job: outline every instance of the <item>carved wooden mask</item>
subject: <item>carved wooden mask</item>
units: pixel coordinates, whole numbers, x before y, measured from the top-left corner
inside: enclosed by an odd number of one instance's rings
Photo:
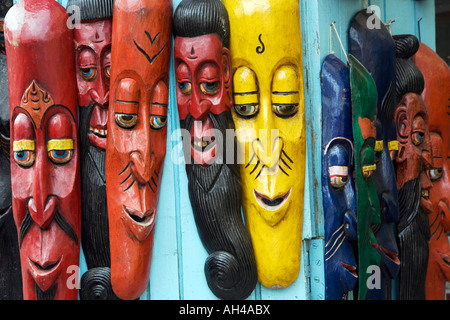
[[[81,235],[82,247],[88,270],[81,278],[80,299],[115,299],[110,283],[110,250],[106,196],[105,167],[105,156],[108,114],[111,64],[111,47],[113,0],[70,0],[67,5],[68,14],[75,14],[72,18],[76,17],[81,19],[74,28],[74,36],[75,64],[78,94],[79,116],[80,148],[82,212],[82,224]],[[101,286],[103,290],[97,290]]]
[[[397,106],[394,114],[397,130],[397,139],[399,143],[399,151],[395,160],[399,206],[398,236],[400,267],[398,284],[399,290],[398,298],[403,300],[410,299],[425,299],[425,280],[427,269],[429,251],[428,244],[430,237],[430,232],[427,215],[430,207],[427,190],[432,186],[425,171],[431,166],[429,123],[428,115],[421,94],[424,88],[424,82],[423,75],[410,59],[415,53],[420,45],[416,36],[408,35],[393,36],[396,43],[396,94]]]
[[[69,277],[73,274],[73,266],[77,267],[79,262],[80,214],[80,189],[77,120],[77,104],[72,31],[67,28],[66,23],[68,16],[64,8],[55,1],[45,0],[23,0],[11,8],[5,19],[5,37],[8,60],[9,90],[11,121],[11,169],[12,177],[13,209],[18,233],[22,268],[24,299],[77,299],[78,292],[76,285],[70,285]]]
[[[189,131],[189,137],[184,137],[188,141],[184,145],[187,163],[186,168],[189,185],[189,194],[199,235],[209,254],[205,264],[205,273],[208,285],[212,292],[221,299],[245,299],[251,294],[257,282],[256,264],[251,240],[242,220],[241,209],[241,187],[238,167],[234,158],[230,159],[226,156],[230,150],[234,152],[234,134],[228,142],[228,130],[234,130],[234,125],[230,110],[232,106],[231,89],[231,64],[230,53],[228,49],[230,26],[227,12],[220,0],[182,0],[174,14],[174,31],[175,39],[174,52],[177,87],[177,100],[182,129]]]
[[[228,0],[223,2],[228,11],[231,25],[231,42],[230,46],[233,70],[233,86],[234,108],[232,112],[237,132],[238,148],[243,157],[239,159],[243,192],[243,204],[246,221],[253,243],[257,264],[259,281],[265,286],[271,288],[284,288],[290,285],[296,280],[300,267],[303,215],[303,202],[306,136],[305,131],[302,52],[300,25],[299,1],[249,0],[240,1]]]
[[[334,55],[330,55],[325,58],[322,68],[321,76],[322,92],[322,185],[325,228],[325,254],[324,258],[325,278],[325,300],[336,300],[345,299],[349,291],[353,290],[358,280],[356,259],[353,247],[356,243],[357,237],[357,216],[355,183],[353,178],[354,156],[352,125],[352,110],[350,88],[350,72],[348,66]]]
[[[120,299],[137,299],[144,291],[148,283],[152,256],[154,232],[163,164],[166,152],[167,118],[169,87],[168,77],[171,43],[172,2],[167,0],[119,0],[114,2],[114,10],[112,48],[111,97],[109,112],[106,157],[106,178],[111,254],[111,279],[113,290]]]
[[[372,224],[380,224],[380,205],[372,178],[373,173],[376,169],[375,156],[376,130],[375,126],[377,111],[376,105],[377,97],[376,85],[370,74],[358,60],[349,54],[352,109],[352,122],[355,151],[355,174],[357,207],[358,251],[359,260],[358,264],[359,274],[359,289],[358,293],[360,301],[366,299],[368,291],[367,281],[368,277],[367,268],[373,265],[380,266],[380,255],[374,248],[377,244],[375,236],[371,228]]]
[[[450,129],[449,125],[450,115],[450,67],[431,49],[421,42],[418,52],[414,55],[414,62],[422,72],[425,80],[425,86],[422,95],[429,118],[429,126],[432,162],[431,167],[427,171],[427,175],[431,181],[431,188],[426,189],[422,186],[423,190],[427,193],[431,211],[428,216],[431,236],[429,244],[429,257],[426,281],[426,300],[445,300],[445,283],[450,280],[450,246],[447,234],[450,230],[450,167]]]

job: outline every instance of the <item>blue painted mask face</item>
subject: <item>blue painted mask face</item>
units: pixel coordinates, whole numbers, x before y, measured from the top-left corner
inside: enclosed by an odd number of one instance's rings
[[[353,290],[357,282],[356,261],[353,246],[357,239],[356,220],[356,197],[355,184],[353,178],[353,148],[349,68],[334,55],[330,55],[325,58],[322,68],[322,114],[323,120],[322,143],[322,186],[325,223],[325,268],[326,298],[330,300],[345,299],[349,291]]]
[[[395,123],[393,118],[396,104],[395,97],[395,43],[386,27],[382,24],[380,29],[368,29],[367,22],[371,17],[372,13],[368,14],[365,9],[356,14],[350,23],[349,36],[349,53],[359,60],[370,73],[376,83],[378,96],[376,129],[377,133],[375,148],[375,155],[376,169],[372,176],[373,182],[379,198],[381,223],[371,226],[378,244],[376,248],[381,257],[380,267],[382,276],[386,279],[395,279],[399,273],[400,264],[398,257],[398,249],[393,230],[393,225],[397,223],[399,219],[398,195],[396,181],[396,176],[393,163],[398,149],[398,143],[396,139],[396,130]],[[372,297],[380,299],[388,298],[389,294],[383,286],[380,290],[371,290]],[[385,280],[380,282],[384,284]]]

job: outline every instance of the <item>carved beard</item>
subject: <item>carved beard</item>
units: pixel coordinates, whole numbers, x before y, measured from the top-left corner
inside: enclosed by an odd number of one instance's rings
[[[421,194],[421,183],[420,177],[405,183],[398,192],[400,218],[398,226],[399,248],[399,257],[401,262],[399,276],[399,300],[425,300],[425,282],[427,271],[429,252],[428,243],[430,239],[430,232],[427,214],[424,211],[420,206]]]
[[[256,262],[254,256],[252,242],[242,219],[241,210],[241,187],[239,171],[235,160],[233,164],[215,164],[205,167],[198,164],[187,164],[186,169],[189,182],[189,194],[199,235],[202,242],[209,255],[205,263],[205,274],[209,288],[219,299],[244,299],[248,297],[256,286],[257,279]],[[214,127],[219,130],[224,138],[223,153],[223,158],[226,159],[226,129],[235,129],[230,112],[225,112],[219,115],[209,114]],[[181,127],[188,130],[193,123],[193,117],[189,115],[181,123]],[[184,150],[190,150],[190,141],[184,141]]]
[[[96,105],[92,104],[87,107],[80,107],[80,124],[81,180],[82,218],[81,236],[83,251],[88,269],[83,275],[81,279],[81,285],[80,298],[83,300],[113,300],[118,299],[112,290],[110,275],[111,260],[110,255],[109,229],[106,194],[105,173],[105,151],[94,146],[90,143],[89,136],[90,118],[95,106]]]

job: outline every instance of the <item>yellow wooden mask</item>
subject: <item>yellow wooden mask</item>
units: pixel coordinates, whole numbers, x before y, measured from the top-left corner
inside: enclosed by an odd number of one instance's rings
[[[231,28],[230,46],[233,70],[233,88],[234,106],[232,113],[236,128],[243,195],[244,215],[252,238],[257,264],[259,281],[268,288],[283,288],[292,284],[298,276],[300,265],[303,218],[303,197],[305,174],[305,147],[306,143],[305,128],[302,58],[302,49],[299,4],[299,0],[222,0],[229,13]]]

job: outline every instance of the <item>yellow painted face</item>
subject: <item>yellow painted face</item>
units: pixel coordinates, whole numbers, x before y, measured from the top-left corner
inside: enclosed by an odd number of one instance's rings
[[[298,1],[268,0],[222,0],[229,13],[231,28],[230,48],[232,57],[234,106],[232,113],[235,124],[240,156],[239,160],[243,190],[243,203],[246,222],[252,238],[257,264],[259,281],[265,286],[271,288],[283,288],[292,284],[297,277],[300,267],[303,215],[303,197],[305,174],[305,147],[306,143],[305,128],[302,58],[302,50],[299,5]]]

